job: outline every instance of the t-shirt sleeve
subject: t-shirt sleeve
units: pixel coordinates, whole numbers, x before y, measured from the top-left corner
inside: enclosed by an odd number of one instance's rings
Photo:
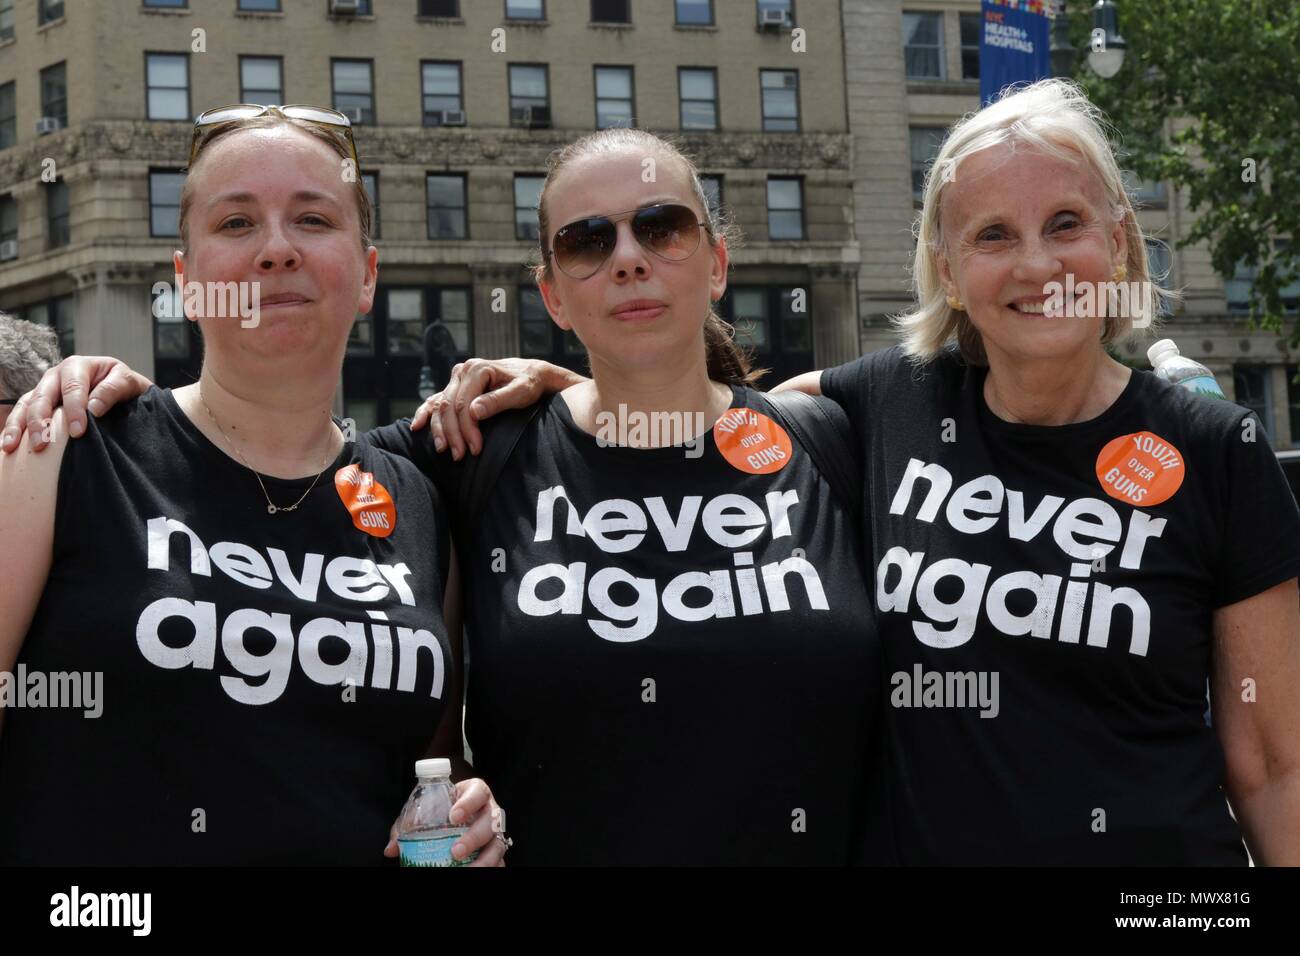
[[[449,452],[439,453],[434,448],[431,431],[427,428],[414,432],[410,429],[410,418],[404,418],[392,424],[373,429],[359,436],[359,440],[377,448],[408,459],[414,463],[436,487],[445,501],[454,500],[453,477],[453,461]]]
[[[1216,609],[1246,599],[1300,574],[1300,510],[1270,443],[1256,419],[1255,441],[1243,441],[1239,430],[1226,439],[1222,451],[1226,458],[1227,473],[1221,553],[1215,563],[1215,585],[1212,604]]]
[[[820,381],[822,393],[843,408],[855,426],[865,420],[868,395],[870,354],[844,364],[823,370]]]

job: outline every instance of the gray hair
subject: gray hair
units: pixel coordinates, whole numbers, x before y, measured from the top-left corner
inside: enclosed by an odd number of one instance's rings
[[[34,387],[47,369],[61,360],[57,334],[50,327],[14,318],[0,311],[0,390],[8,397],[16,398]]]
[[[968,363],[988,364],[981,337],[964,312],[948,306],[937,263],[945,248],[940,213],[945,183],[952,177],[943,173],[977,152],[999,144],[1022,144],[1077,163],[1081,175],[1094,175],[1100,181],[1116,223],[1122,223],[1127,245],[1127,281],[1141,283],[1145,294],[1137,307],[1153,328],[1165,303],[1178,296],[1150,281],[1145,241],[1107,136],[1108,129],[1103,115],[1077,84],[1063,79],[1046,79],[1020,89],[1008,86],[994,103],[961,119],[951,130],[926,177],[923,195],[923,208],[916,226],[917,243],[912,272],[915,307],[892,320],[906,352],[919,362],[934,359],[949,342],[956,341]],[[1135,314],[1106,317],[1100,344],[1120,343],[1132,337]]]

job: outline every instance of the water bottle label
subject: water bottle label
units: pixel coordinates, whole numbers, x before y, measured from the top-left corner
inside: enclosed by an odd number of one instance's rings
[[[1200,375],[1182,381],[1177,384],[1198,394],[1206,395],[1218,398],[1226,398],[1213,376]]]
[[[476,858],[477,853],[471,853],[467,858],[459,860],[452,856],[451,850],[457,839],[466,832],[466,828],[449,828],[430,835],[422,835],[418,838],[399,838],[398,842],[400,865],[404,867],[455,867],[466,866]]]

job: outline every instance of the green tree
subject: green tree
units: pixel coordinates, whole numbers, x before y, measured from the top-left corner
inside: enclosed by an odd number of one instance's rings
[[[1167,180],[1185,192],[1196,220],[1179,247],[1206,240],[1219,275],[1230,279],[1241,262],[1258,270],[1250,301],[1250,318],[1262,327],[1282,331],[1284,319],[1292,321],[1290,344],[1300,344],[1300,320],[1286,313],[1280,292],[1300,275],[1300,207],[1300,4],[1294,0],[1118,0],[1120,31],[1128,45],[1123,67],[1113,79],[1102,79],[1085,66],[1089,40],[1091,2],[1069,0],[1072,39],[1079,53],[1076,77],[1115,124],[1128,155],[1125,164],[1143,178]],[[1190,127],[1170,133],[1165,120],[1192,119]]]

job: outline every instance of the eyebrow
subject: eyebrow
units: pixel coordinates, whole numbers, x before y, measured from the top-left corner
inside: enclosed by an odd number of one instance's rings
[[[255,194],[248,192],[234,192],[220,195],[216,197],[207,205],[211,208],[223,203],[248,204],[257,202],[258,198]],[[336,200],[328,194],[310,190],[298,190],[291,197],[293,202],[315,202],[322,201],[336,205]]]

